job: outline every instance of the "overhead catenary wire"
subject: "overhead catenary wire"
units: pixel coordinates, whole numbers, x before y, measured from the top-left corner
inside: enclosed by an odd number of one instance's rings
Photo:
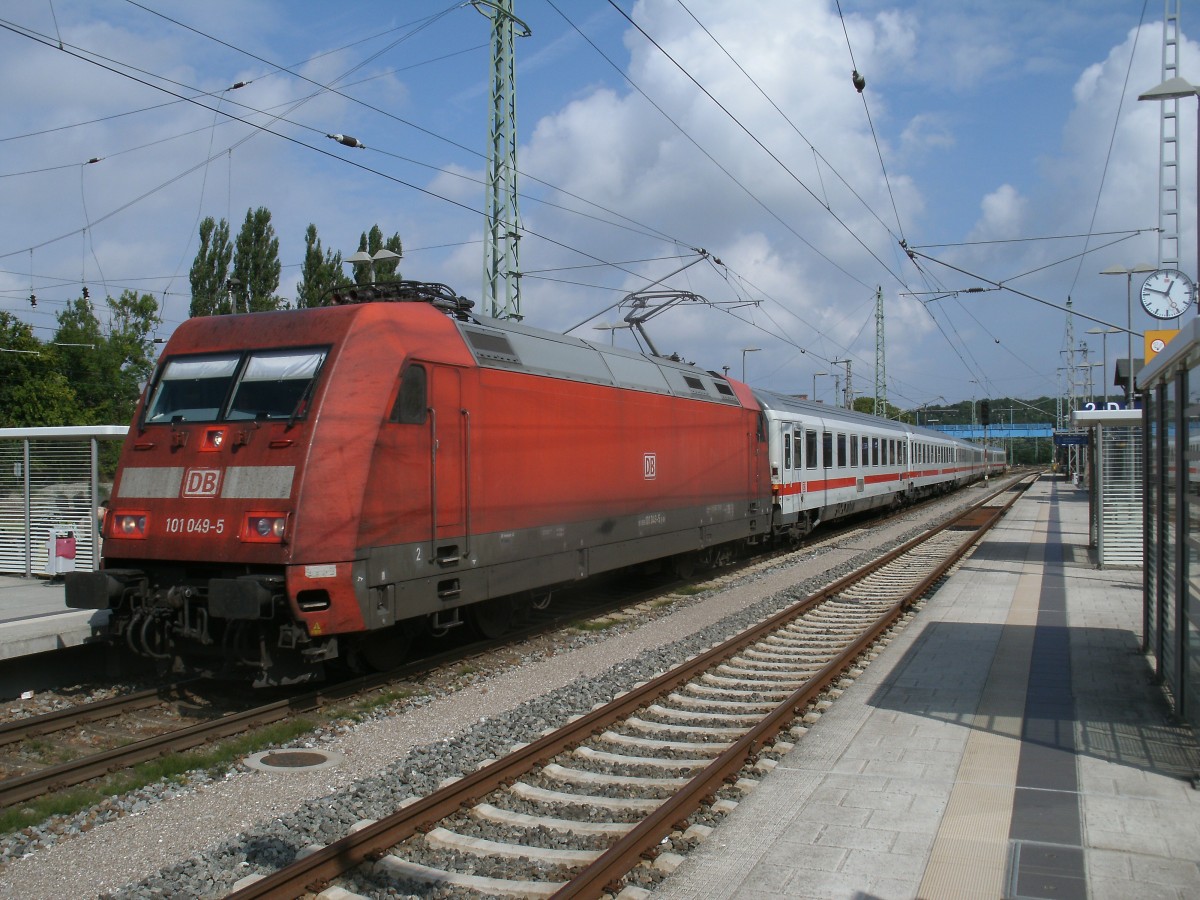
[[[228,155],[229,155],[229,151],[223,151]],[[596,265],[600,265],[602,263],[596,263]],[[932,312],[936,313],[937,312],[936,310],[932,311]],[[178,102],[180,101],[175,101]],[[452,194],[451,195],[452,197]],[[407,248],[406,249],[407,251]],[[41,257],[41,254],[40,255]],[[924,275],[924,272],[923,273]]]
[[[903,278],[881,259],[843,219],[826,207],[808,185],[801,179],[750,129],[709,91],[681,64],[613,0],[608,0],[609,4],[706,96],[757,145],[794,181],[835,220],[852,239],[857,243],[886,271],[900,284],[905,285]],[[823,254],[819,254],[847,276],[863,286],[868,286],[866,282]],[[722,168],[728,176],[733,177],[728,171]],[[805,240],[807,246],[812,247],[811,243]]]
[[[248,120],[231,111],[220,110],[221,115],[249,126],[259,132],[265,132],[351,166],[379,176],[397,184],[478,215],[483,213],[467,204],[332,152],[294,137]],[[182,95],[171,89],[74,52],[66,48],[63,52],[154,89],[209,110],[213,108],[193,97]],[[91,226],[112,217],[170,183],[177,181],[207,164],[205,160],[150,191],[145,192],[132,200],[92,221]],[[600,257],[545,234],[524,227],[525,233],[595,261],[604,262]],[[77,229],[20,250],[0,252],[0,259],[19,253],[35,250],[80,233],[81,229]],[[0,19],[0,27],[42,43],[48,43],[46,38],[16,27]],[[632,275],[639,273],[618,268]]]

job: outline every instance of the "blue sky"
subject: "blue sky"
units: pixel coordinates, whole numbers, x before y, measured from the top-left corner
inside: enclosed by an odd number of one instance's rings
[[[831,360],[851,358],[855,389],[873,395],[875,356],[874,288],[883,288],[889,401],[903,408],[986,396],[1036,397],[1064,390],[1066,316],[1061,307],[1072,297],[1076,343],[1101,363],[1102,341],[1086,329],[1125,326],[1128,313],[1124,280],[1097,274],[1105,267],[1157,262],[1159,104],[1137,102],[1137,94],[1161,82],[1162,5],[1086,0],[1069,2],[722,0],[515,0],[532,35],[517,41],[522,240],[522,311],[527,323],[592,339],[632,340],[594,327],[619,321],[610,306],[693,259],[692,248],[704,248],[722,264],[702,261],[667,282],[716,304],[689,304],[654,320],[651,335],[662,352],[677,353],[709,369],[728,368],[767,389],[810,392],[814,373],[843,371]],[[164,336],[187,315],[188,273],[202,216],[227,217],[235,233],[250,207],[271,210],[285,271],[280,293],[293,297],[308,223],[316,224],[323,245],[350,254],[367,227],[401,233],[406,277],[445,282],[472,299],[481,296],[489,21],[467,3],[10,1],[0,15],[0,305],[51,335],[55,313],[87,283],[94,296],[127,288],[154,293],[163,305]],[[1181,268],[1196,272],[1195,103],[1180,102]],[[1200,81],[1200,65],[1183,16],[1180,74]],[[368,149],[348,149],[325,138],[328,133],[354,134]],[[1124,353],[1124,334],[1107,340],[1108,369]],[[818,396],[832,400],[833,377],[817,377]],[[860,97],[849,79],[852,67],[867,81]],[[1132,330],[1156,327],[1138,308]],[[908,259],[898,241],[925,255]]]

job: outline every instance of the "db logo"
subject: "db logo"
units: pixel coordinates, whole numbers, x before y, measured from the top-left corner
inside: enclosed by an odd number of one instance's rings
[[[210,497],[217,496],[221,478],[221,469],[188,469],[185,474],[183,490],[183,497]]]
[[[652,453],[644,453],[644,478],[647,480],[652,480],[656,478],[657,468],[656,454]]]

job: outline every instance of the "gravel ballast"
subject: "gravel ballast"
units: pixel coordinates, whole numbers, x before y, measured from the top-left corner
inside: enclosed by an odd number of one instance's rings
[[[54,820],[0,840],[0,897],[72,898],[106,896],[123,898],[220,897],[247,874],[270,871],[287,863],[307,844],[333,842],[361,819],[384,817],[405,799],[430,793],[444,780],[474,770],[483,760],[504,755],[515,742],[527,741],[719,641],[854,568],[864,554],[897,545],[931,521],[980,498],[979,490],[970,489],[886,523],[869,527],[710,582],[703,593],[596,633],[564,631],[548,651],[544,640],[514,646],[522,661],[459,677],[452,691],[410,698],[362,723],[331,727],[291,746],[331,750],[342,756],[338,764],[324,769],[272,772],[237,764],[221,777],[197,776],[184,785],[162,784],[109,801],[70,819]]]

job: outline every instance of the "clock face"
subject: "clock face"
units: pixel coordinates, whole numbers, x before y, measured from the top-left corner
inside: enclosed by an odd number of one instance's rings
[[[1177,269],[1162,269],[1151,274],[1144,283],[1141,290],[1141,301],[1144,308],[1150,315],[1160,319],[1171,319],[1182,315],[1190,305],[1194,297],[1194,285],[1187,275]]]

